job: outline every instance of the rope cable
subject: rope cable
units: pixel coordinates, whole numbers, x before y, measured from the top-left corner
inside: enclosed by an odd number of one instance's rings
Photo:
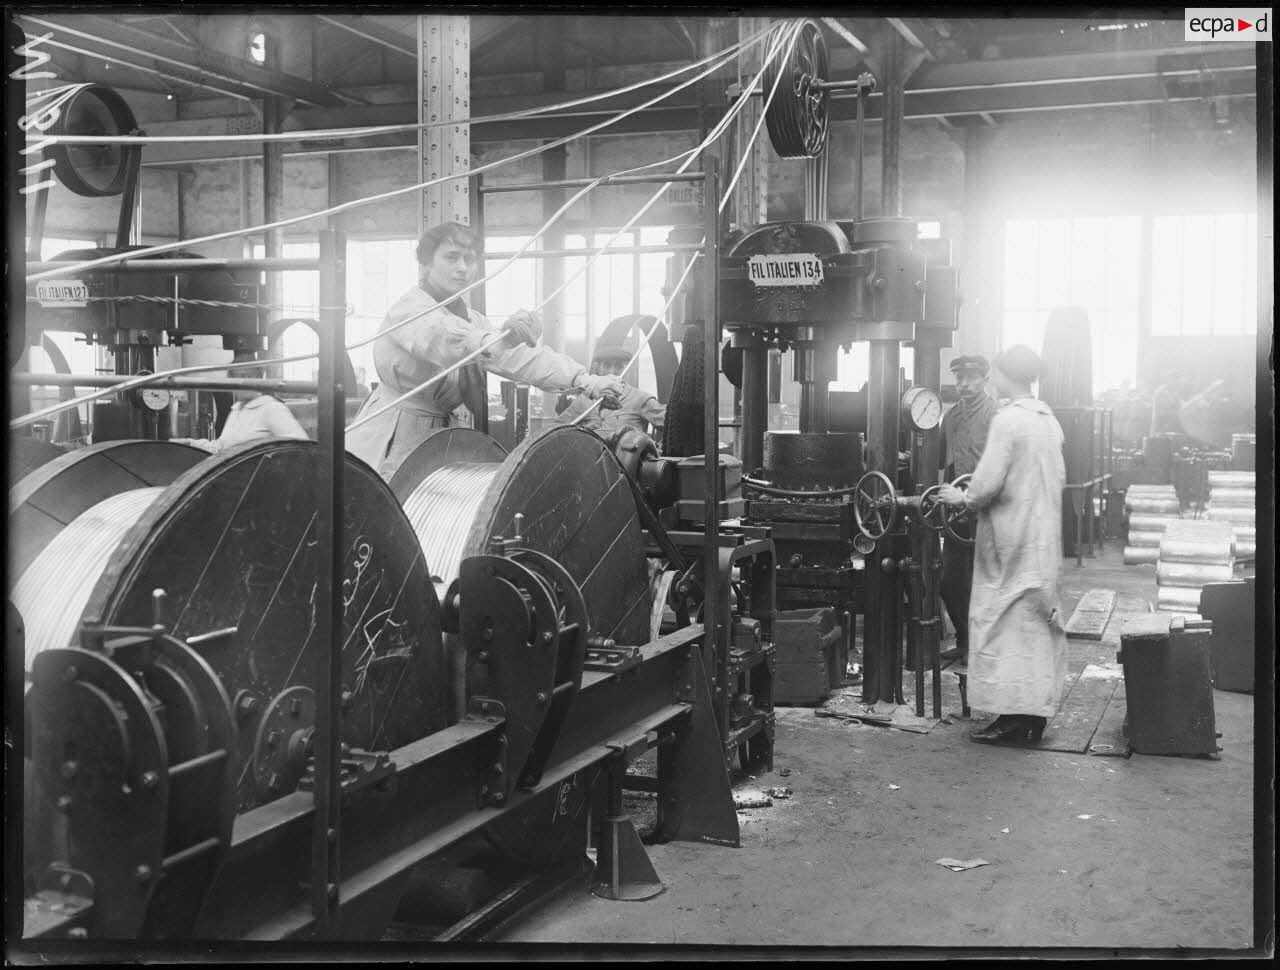
[[[767,28],[754,35],[700,60],[653,78],[646,79],[615,89],[559,103],[503,113],[422,123],[290,131],[277,133],[256,133],[233,135],[68,135],[49,136],[52,144],[86,145],[91,144],[136,144],[263,143],[282,141],[301,142],[345,138],[352,139],[423,130],[460,124],[475,124],[524,119],[563,112],[569,109],[627,94],[646,87],[661,83],[697,69],[727,54],[735,54],[761,40],[768,32]],[[38,136],[28,135],[28,141]]]
[[[491,170],[500,166],[540,154],[613,125],[631,115],[647,109],[718,70],[736,56],[736,52],[660,95],[582,130],[555,140],[544,142],[530,149],[457,173],[452,173],[406,187],[336,205],[310,213],[256,226],[222,232],[187,240],[180,240],[94,259],[28,275],[28,283],[165,252],[248,235],[254,235],[332,215],[377,202],[384,201],[450,181]]]
[[[488,340],[474,351],[417,386],[349,424],[345,430],[352,431],[386,413],[405,401],[423,392],[474,359],[505,336],[501,333]],[[536,310],[541,310],[587,271],[592,264],[624,233],[648,211],[674,183],[666,182],[658,188],[644,205],[573,273],[557,288],[537,305]],[[739,99],[696,148],[686,153],[687,157],[675,173],[682,174],[704,150],[717,139],[733,121],[746,103],[744,99]],[[553,221],[566,208],[601,182],[604,176],[584,187],[552,216]],[[780,49],[782,38],[780,34],[765,58],[765,66],[769,64]],[[396,325],[401,326],[443,305],[439,303],[434,307],[426,308]],[[532,237],[509,258],[508,262],[517,258],[533,241]],[[450,298],[452,300],[477,284],[473,283]],[[395,328],[387,328],[371,340],[384,336]],[[754,80],[759,80],[764,70],[763,66]],[[798,33],[798,28],[791,28],[791,35]],[[537,235],[545,231],[545,225]]]

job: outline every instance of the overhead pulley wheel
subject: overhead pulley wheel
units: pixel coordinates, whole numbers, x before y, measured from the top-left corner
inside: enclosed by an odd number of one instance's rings
[[[781,71],[776,92],[766,111],[766,122],[773,147],[781,158],[805,158],[821,156],[826,147],[829,123],[829,96],[822,84],[829,78],[829,65],[826,44],[820,25],[814,20],[806,18],[792,46],[783,48],[781,59],[770,59],[763,74],[763,89],[766,99]],[[777,42],[793,27],[794,21],[783,21],[774,27],[769,43]]]
[[[858,480],[854,497],[854,514],[859,531],[868,539],[875,542],[893,530],[897,517],[897,492],[888,476],[878,471],[869,471]]]
[[[141,146],[104,144],[74,145],[56,144],[50,150],[55,173],[66,188],[78,195],[88,197],[106,197],[123,193],[132,166],[141,152]],[[74,136],[107,136],[133,134],[137,127],[135,118],[126,101],[113,89],[103,85],[92,84],[84,87],[62,106],[60,115],[48,134]]]

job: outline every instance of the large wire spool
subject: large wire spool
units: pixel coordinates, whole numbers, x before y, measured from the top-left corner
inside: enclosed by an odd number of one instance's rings
[[[286,793],[296,781],[301,749],[272,741],[272,733],[289,727],[288,739],[314,726],[313,690],[328,645],[315,637],[317,483],[323,479],[322,452],[313,441],[276,440],[253,443],[212,456],[182,474],[158,495],[123,536],[89,596],[81,619],[86,623],[149,627],[152,621],[152,591],[159,588],[167,592],[165,621],[172,634],[194,645],[232,697],[240,736],[234,769],[237,805],[241,811]],[[444,684],[439,605],[413,531],[387,485],[368,466],[348,456],[343,480],[342,583],[333,595],[342,597],[341,741],[354,748],[389,751],[444,727]]]
[[[826,148],[829,124],[829,93],[820,86],[830,75],[826,42],[820,26],[815,20],[805,19],[793,46],[782,48],[784,57],[768,60],[763,76],[763,89],[767,97],[780,73],[777,91],[766,112],[766,123],[772,145],[780,158],[818,157]],[[778,43],[794,26],[794,21],[782,21],[771,32],[768,45]]]
[[[26,436],[12,435],[9,440],[10,447],[9,466],[9,482],[11,486],[36,469],[66,453],[66,449],[50,442]]]
[[[158,441],[127,440],[101,443],[64,453],[27,474],[9,490],[10,574],[16,581],[39,553],[70,523],[87,510],[105,499],[123,492],[170,484],[180,475],[208,457],[208,452],[190,446]]]
[[[591,619],[592,633],[614,639],[618,644],[638,645],[648,641],[652,597],[645,554],[646,541],[634,498],[620,465],[603,440],[593,433],[576,427],[560,426],[525,440],[498,469],[480,503],[463,547],[465,557],[486,553],[494,536],[513,537],[516,533],[514,517],[523,514],[520,546],[542,552],[560,563],[582,591]]]

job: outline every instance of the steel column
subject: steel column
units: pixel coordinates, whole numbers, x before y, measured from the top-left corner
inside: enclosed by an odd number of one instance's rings
[[[763,436],[768,427],[768,374],[769,348],[760,340],[754,345],[742,348],[742,421],[740,443],[740,453],[744,473],[750,474],[763,466]]]
[[[731,203],[734,223],[740,227],[753,226],[767,221],[768,183],[768,162],[769,152],[767,135],[762,128],[760,136],[748,146],[748,138],[758,122],[763,109],[763,100],[743,94],[748,100],[736,120],[739,151],[750,151],[750,161],[744,166]],[[742,53],[737,60],[739,90],[743,86],[744,78],[751,78],[760,67],[766,49],[765,45],[757,45]],[[738,19],[738,40],[742,41],[768,26],[769,18],[749,17]]]
[[[896,703],[901,695],[901,608],[902,590],[897,568],[895,540],[892,533],[879,541],[867,564],[866,575],[867,587],[864,634],[864,682],[863,701]],[[900,389],[899,366],[899,343],[891,340],[871,340],[869,344],[868,432],[865,463],[868,471],[879,471],[897,481]]]
[[[319,681],[316,686],[314,824],[312,833],[311,904],[317,935],[323,939],[337,931],[340,881],[341,782],[340,751],[341,632],[343,628],[342,576],[343,572],[343,496],[345,396],[341,367],[345,354],[345,260],[345,238],[339,231],[327,229],[320,232],[320,322],[317,430],[324,471],[317,486],[317,582],[315,594],[316,635],[328,661],[318,664]]]
[[[719,721],[721,711],[728,700],[728,633],[719,629],[721,591],[720,587],[718,526],[719,504],[721,500],[719,474],[719,360],[720,334],[718,273],[720,244],[719,217],[716,201],[719,197],[719,159],[713,155],[704,159],[703,208],[705,243],[702,271],[705,275],[703,299],[705,380],[704,385],[704,430],[705,476],[703,574],[703,621],[705,632],[704,648],[716,662],[717,679],[713,689],[713,705]]]
[[[884,60],[885,86],[884,90],[882,146],[881,215],[887,217],[901,217],[900,153],[901,129],[904,113],[904,81],[902,41],[895,31],[888,35]],[[861,108],[862,97],[857,100]]]
[[[284,199],[283,144],[278,142],[265,142],[262,153],[263,223],[274,223],[284,216]],[[282,131],[289,106],[282,98],[266,97],[262,103],[263,132],[273,134]],[[284,303],[282,275],[277,271],[268,271],[265,278],[264,301],[268,305],[278,307]],[[267,259],[283,258],[283,229],[273,229],[264,233],[264,254]],[[283,333],[267,350],[271,357],[282,357]],[[281,310],[268,310],[267,317],[272,323],[283,314]],[[271,369],[277,376],[283,376],[282,365],[273,365]],[[268,39],[268,49],[273,51],[278,46],[273,39]]]
[[[418,20],[419,75],[418,80],[418,121],[422,123],[469,118],[471,110],[470,81],[470,16],[419,15]],[[419,169],[422,181],[465,172],[470,168],[471,142],[470,125],[466,122],[442,127],[422,129],[419,135]],[[420,226],[424,230],[445,221],[467,222],[469,214],[467,178],[458,178],[424,189],[421,197]]]

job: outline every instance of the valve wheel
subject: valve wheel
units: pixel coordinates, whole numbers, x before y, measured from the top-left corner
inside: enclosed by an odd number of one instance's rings
[[[942,526],[948,538],[966,546],[974,546],[974,538],[957,532],[954,528],[954,524],[961,521],[973,522],[968,507],[960,507],[958,508],[947,508],[942,518]],[[950,484],[966,492],[972,476],[967,474],[958,477]]]
[[[919,497],[918,514],[921,524],[935,531],[941,532],[945,526],[945,510],[946,506],[941,501],[939,496],[941,485],[937,484],[929,487]]]
[[[860,532],[869,539],[877,541],[893,529],[897,515],[897,492],[888,476],[878,471],[871,471],[863,475],[858,481],[854,495],[854,516]]]

